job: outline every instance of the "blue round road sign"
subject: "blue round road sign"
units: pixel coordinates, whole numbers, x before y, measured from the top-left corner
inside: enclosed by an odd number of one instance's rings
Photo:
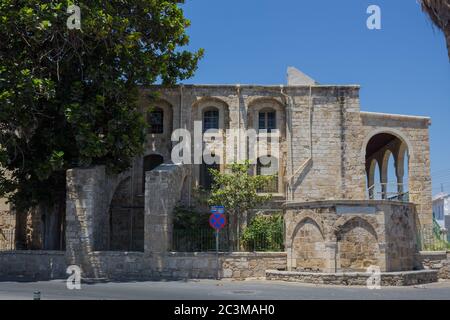
[[[226,218],[224,214],[220,213],[214,213],[210,216],[209,221],[209,223],[212,228],[216,230],[221,230],[226,224]]]

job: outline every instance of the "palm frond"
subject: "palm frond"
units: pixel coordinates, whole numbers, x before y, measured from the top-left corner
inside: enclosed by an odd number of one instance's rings
[[[419,0],[423,10],[429,17],[433,23],[435,25],[441,30],[442,30],[446,38],[449,56],[450,60],[450,0]]]

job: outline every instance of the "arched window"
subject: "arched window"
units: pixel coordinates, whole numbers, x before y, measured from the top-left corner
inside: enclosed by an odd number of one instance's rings
[[[143,160],[143,177],[142,190],[144,193],[145,189],[145,178],[146,172],[154,170],[155,168],[164,163],[164,158],[159,155],[153,154],[151,155],[145,156]]]
[[[409,201],[408,181],[409,169],[408,145],[400,138],[393,134],[381,132],[371,137],[366,146],[366,167],[368,179],[369,199],[376,199],[402,201]],[[374,169],[372,164],[376,159],[380,169]]]
[[[259,112],[258,123],[259,130],[265,130],[269,133],[273,130],[277,129],[276,120],[276,111],[269,109],[267,110],[263,110]]]
[[[147,121],[149,126],[148,131],[149,134],[162,134],[164,131],[164,124],[163,126],[164,120],[164,111],[160,108],[155,108],[155,109],[147,114]]]
[[[219,129],[219,111],[216,109],[209,109],[203,113],[203,130],[204,132],[210,129]]]
[[[206,164],[204,161],[201,165],[200,170],[200,186],[205,190],[211,190],[211,189],[213,182],[213,177],[211,173],[210,174],[210,169],[220,170],[220,166],[216,163],[212,164]]]
[[[273,176],[273,179],[268,182],[266,186],[258,190],[258,192],[265,193],[278,193],[278,159],[274,157],[270,156],[263,160],[263,162],[261,158],[258,158],[256,168],[256,174],[264,176]]]

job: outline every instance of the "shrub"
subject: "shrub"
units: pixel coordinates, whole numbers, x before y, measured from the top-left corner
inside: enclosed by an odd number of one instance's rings
[[[275,215],[259,215],[255,217],[244,231],[241,239],[244,247],[248,251],[284,251],[284,235],[283,218],[281,214],[277,214]]]

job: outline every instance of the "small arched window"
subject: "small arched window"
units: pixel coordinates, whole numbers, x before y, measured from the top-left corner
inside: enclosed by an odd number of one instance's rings
[[[149,134],[162,134],[164,131],[164,111],[160,108],[155,108],[155,109],[148,113],[147,116],[147,121],[149,126],[148,131]]]
[[[276,111],[272,110],[268,109],[270,110],[264,110],[259,112],[258,123],[259,130],[265,130],[269,133],[273,130],[277,129],[276,120]]]
[[[216,109],[212,109],[205,111],[203,114],[203,130],[204,132],[211,129],[219,129],[219,111]]]
[[[146,172],[151,171],[158,167],[160,165],[164,163],[164,158],[161,156],[156,154],[152,154],[152,155],[145,156],[143,160],[143,181],[142,186],[143,193],[145,190],[145,180]]]

